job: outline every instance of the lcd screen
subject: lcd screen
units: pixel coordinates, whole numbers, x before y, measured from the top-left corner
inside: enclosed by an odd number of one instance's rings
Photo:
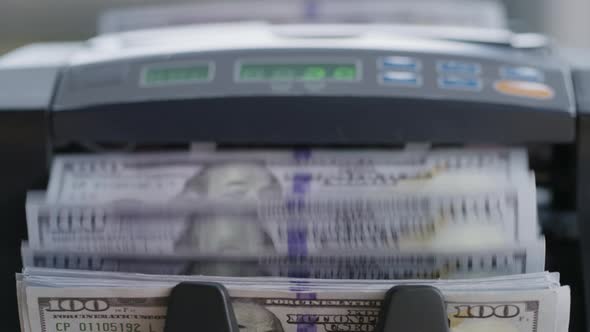
[[[165,67],[147,67],[144,71],[142,77],[142,83],[146,86],[158,85],[179,84],[204,81],[208,81],[210,77],[210,66],[206,64],[200,65]]]

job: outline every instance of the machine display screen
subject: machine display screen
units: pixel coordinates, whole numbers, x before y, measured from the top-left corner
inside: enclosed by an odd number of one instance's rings
[[[327,81],[355,81],[359,79],[359,74],[356,63],[321,63],[270,63],[266,64],[262,63],[242,63],[239,68],[239,81]]]
[[[199,64],[199,65],[164,67],[146,67],[142,76],[142,82],[145,86],[169,84],[179,84],[203,81],[208,81],[210,78],[210,66],[207,64]]]

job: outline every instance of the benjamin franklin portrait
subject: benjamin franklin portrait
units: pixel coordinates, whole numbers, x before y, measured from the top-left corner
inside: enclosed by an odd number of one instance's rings
[[[230,255],[238,255],[274,252],[275,248],[270,237],[264,229],[256,213],[252,212],[234,213],[226,211],[216,211],[212,212],[192,214],[187,219],[187,224],[175,246],[175,251],[185,253],[206,253]],[[186,201],[202,199],[221,200],[226,200],[238,202],[269,197],[280,197],[281,189],[278,181],[263,163],[244,161],[236,161],[211,164],[207,165],[187,180],[179,198]],[[250,266],[244,263],[239,264],[228,262],[212,262],[207,263],[201,262],[188,268],[187,274],[197,274],[231,276],[260,275],[255,263]]]
[[[218,199],[232,199],[239,200],[256,199],[281,196],[281,187],[277,179],[264,163],[252,161],[225,161],[221,162],[208,164],[187,180],[180,196],[185,199],[197,198]]]
[[[252,302],[238,300],[232,302],[235,315],[239,326],[240,332],[284,332],[284,330],[279,319],[270,311],[263,306]]]

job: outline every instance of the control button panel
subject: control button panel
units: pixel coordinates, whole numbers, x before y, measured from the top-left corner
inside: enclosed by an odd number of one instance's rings
[[[422,70],[422,63],[419,59],[412,57],[393,55],[387,56],[379,57],[377,61],[378,76],[377,80],[380,84],[388,86],[409,87],[420,87],[423,85]]]
[[[480,77],[482,70],[480,63],[475,62],[448,60],[440,60],[436,62],[438,77],[437,81],[438,87],[442,89],[461,90],[477,92],[482,90],[483,86],[483,83]]]
[[[505,102],[507,97],[515,97],[525,102],[532,102],[545,103],[555,98],[559,92],[555,91],[551,84],[556,82],[546,76],[545,71],[535,66],[506,64],[499,62],[478,61],[448,58],[433,58],[414,56],[408,56],[404,54],[386,54],[377,57],[377,81],[380,86],[391,89],[393,94],[428,95],[433,94],[443,96],[450,94],[457,98],[478,99],[490,101],[501,101]],[[412,92],[396,92],[396,88],[407,88],[409,87],[418,88]],[[513,102],[519,102],[515,98]]]

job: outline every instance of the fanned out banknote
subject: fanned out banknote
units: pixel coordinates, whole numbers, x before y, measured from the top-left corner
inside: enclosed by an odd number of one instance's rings
[[[443,250],[453,248],[476,249],[514,243],[535,241],[538,236],[533,181],[530,177],[526,187],[504,186],[492,190],[456,193],[451,190],[425,193],[413,192],[345,197],[327,197],[288,199],[268,199],[251,203],[205,200],[189,201],[179,200],[163,203],[142,203],[132,202],[109,204],[79,203],[48,203],[43,192],[31,192],[27,199],[26,210],[30,246],[35,248],[66,249],[81,251],[119,251],[123,253],[141,253],[175,254],[190,253],[217,254],[237,252],[242,253],[313,253],[328,250],[355,250],[382,249],[399,250],[420,249]]]
[[[310,196],[330,196],[348,194],[386,193],[398,190],[406,191],[429,192],[450,187],[459,192],[493,188],[504,183],[518,183],[530,180],[526,151],[522,149],[436,149],[429,150],[341,151],[317,150],[178,153],[75,155],[56,156],[53,162],[47,196],[47,202],[81,203],[130,202],[166,202],[176,199],[211,199],[248,200],[271,197]]]
[[[27,201],[27,217],[30,246],[34,248],[67,249],[78,251],[118,251],[122,253],[186,254],[269,253],[302,255],[330,250],[445,250],[452,247],[470,250],[538,240],[534,177],[528,169],[526,151],[522,149],[409,149],[404,150],[346,151],[325,150],[200,152],[196,153],[113,154],[57,156],[54,161],[47,193],[31,193]]]
[[[478,251],[466,251],[457,249],[446,252],[442,251],[390,251],[376,250],[354,251],[335,251],[304,255],[273,254],[269,253],[230,255],[204,255],[199,253],[183,255],[127,254],[119,252],[98,252],[86,253],[58,250],[30,248],[26,243],[21,247],[24,267],[58,268],[63,269],[181,275],[296,277],[342,279],[451,279],[539,272],[544,270],[544,241],[537,241],[527,245],[492,247],[484,248]]]
[[[99,270],[178,274],[296,276],[381,279],[416,278],[451,278],[542,271],[544,263],[544,241],[538,238],[534,177],[528,169],[526,151],[521,149],[412,149],[405,150],[356,151],[311,150],[305,151],[247,151],[176,153],[76,155],[58,156],[54,162],[48,192],[30,192],[26,204],[29,241],[22,251],[27,265]]]
[[[374,331],[385,292],[394,286],[405,284],[428,284],[437,287],[444,296],[451,332],[513,331],[518,332],[566,332],[569,321],[569,287],[561,287],[553,274],[537,274],[486,279],[418,282],[409,281],[374,283],[359,280],[351,281],[312,280],[307,284],[294,279],[269,279],[263,284],[256,278],[226,278],[184,277],[189,281],[213,281],[221,283],[228,289],[237,321],[242,331],[297,331],[303,329],[321,332],[334,331]],[[18,278],[18,286],[20,314],[24,332],[85,332],[91,329],[112,332],[162,332],[165,324],[167,303],[171,288],[183,279],[164,276],[154,276],[114,273],[99,273],[62,271],[47,269],[30,269]],[[197,322],[199,313],[194,315]]]

